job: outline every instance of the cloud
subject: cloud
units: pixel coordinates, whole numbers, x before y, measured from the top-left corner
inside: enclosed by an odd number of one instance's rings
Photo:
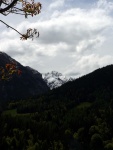
[[[107,10],[108,12],[112,10],[113,10],[113,2],[105,0],[98,0],[97,4],[98,8],[101,8]]]
[[[69,76],[75,76],[73,77],[77,78],[81,76],[91,72],[96,69],[100,68],[109,64],[113,63],[113,56],[108,56],[110,55],[104,56],[100,56],[97,54],[89,54],[91,55],[77,57],[75,61],[70,65],[65,68],[66,71],[65,72],[66,75]],[[78,71],[79,69],[79,73]]]
[[[68,75],[74,75],[77,77],[80,75],[87,73],[101,66],[106,65],[112,62],[111,51],[108,55],[107,47],[109,38],[110,39],[109,44],[112,48],[113,34],[112,36],[113,28],[113,16],[109,13],[113,11],[112,3],[104,0],[99,0],[94,6],[94,4],[89,8],[73,7],[73,3],[71,0],[69,8],[63,9],[66,5],[66,0],[55,0],[48,4],[48,8],[45,15],[44,14],[39,18],[32,22],[28,20],[15,25],[17,30],[24,34],[28,28],[36,28],[40,32],[40,36],[38,39],[23,41],[19,40],[20,35],[12,30],[8,29],[4,29],[4,31],[1,31],[0,38],[0,51],[4,51],[16,59],[24,65],[30,66],[36,69],[41,72],[46,72],[54,70],[64,73]],[[48,14],[44,20],[44,18],[48,11]],[[103,52],[100,52],[99,49],[102,49]]]
[[[65,0],[55,0],[49,5],[49,9],[53,9],[61,7],[64,5]]]
[[[52,49],[51,53],[52,52],[54,52],[55,55],[60,52],[67,52],[74,53],[71,55],[75,55],[78,53],[85,53],[86,51],[90,51],[94,50],[98,47],[103,44],[103,43],[106,39],[104,32],[108,29],[113,25],[113,19],[107,14],[106,14],[104,10],[96,9],[85,10],[76,8],[72,9],[70,9],[66,11],[61,13],[57,13],[54,17],[54,14],[51,18],[51,19],[44,21],[39,21],[37,25],[39,28],[41,36],[40,35],[39,43],[45,46],[49,49]]]

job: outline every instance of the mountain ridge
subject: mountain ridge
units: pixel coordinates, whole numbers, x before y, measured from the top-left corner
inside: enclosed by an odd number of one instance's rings
[[[51,96],[52,94],[55,100],[55,97],[57,97],[57,99],[61,99],[65,97],[65,99],[69,99],[73,101],[76,101],[77,103],[89,101],[94,101],[96,99],[96,95],[100,95],[98,96],[104,99],[108,99],[107,98],[113,97],[113,84],[112,80],[113,74],[113,64],[106,66],[98,69],[90,73],[76,79],[72,81],[70,81],[62,85],[62,86],[52,90],[50,94]]]
[[[11,74],[11,77],[13,77],[9,80],[8,81],[4,79],[5,80],[0,80],[0,100],[4,100],[21,99],[26,98],[34,96],[36,96],[43,93],[48,91],[49,89],[45,82],[42,78],[42,75],[37,71],[34,75],[34,69],[32,69],[29,67],[21,65],[21,64],[14,59],[10,57],[10,56],[3,52],[0,52],[0,67],[4,69],[1,71],[7,71],[5,67],[8,64],[16,64],[15,67],[16,68],[20,70],[22,72],[20,76],[19,75],[15,73],[16,74]]]

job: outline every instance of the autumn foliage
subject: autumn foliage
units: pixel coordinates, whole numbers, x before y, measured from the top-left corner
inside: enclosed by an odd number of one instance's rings
[[[12,62],[13,63],[9,63],[4,66],[6,67],[0,67],[0,80],[6,80],[6,81],[10,80],[13,76],[17,74],[18,75],[20,76],[22,73],[22,71],[18,68],[17,64]]]

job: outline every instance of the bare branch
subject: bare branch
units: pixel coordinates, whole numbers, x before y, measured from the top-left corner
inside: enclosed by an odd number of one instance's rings
[[[21,33],[14,28],[10,26],[6,23],[4,21],[0,20],[0,22],[1,22],[7,26],[9,28],[13,29],[14,30],[22,36],[23,36]]]
[[[14,6],[13,8],[19,10],[19,11],[23,11],[23,10]],[[4,2],[3,3],[3,4],[8,5],[10,5]]]
[[[23,13],[20,13],[13,11],[10,13],[14,14],[24,15],[25,17],[25,13],[21,14]],[[9,13],[6,14],[2,14],[6,16],[7,16],[10,12],[6,11]],[[30,15],[32,14],[28,14],[26,15]]]
[[[14,6],[17,2],[19,0],[13,0],[11,4],[10,4],[6,7],[2,9],[0,9],[0,13],[2,13],[8,10],[13,7],[14,7]]]

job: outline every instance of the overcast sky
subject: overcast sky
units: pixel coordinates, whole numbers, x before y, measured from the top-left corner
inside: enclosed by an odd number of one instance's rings
[[[11,15],[5,17],[1,15],[1,19],[14,27],[23,33],[29,28],[36,28],[40,32],[40,36],[38,39],[23,41],[20,40],[20,36],[12,30],[8,28],[6,28],[4,24],[0,23],[0,51],[6,52],[10,56],[18,61],[25,66],[29,66],[37,70],[42,73],[46,73],[52,71],[56,71],[60,72],[64,75],[74,77],[76,78],[83,75],[88,73],[96,69],[113,63],[113,0],[39,0],[42,4],[42,13],[35,17],[29,17],[26,20],[23,16]]]

